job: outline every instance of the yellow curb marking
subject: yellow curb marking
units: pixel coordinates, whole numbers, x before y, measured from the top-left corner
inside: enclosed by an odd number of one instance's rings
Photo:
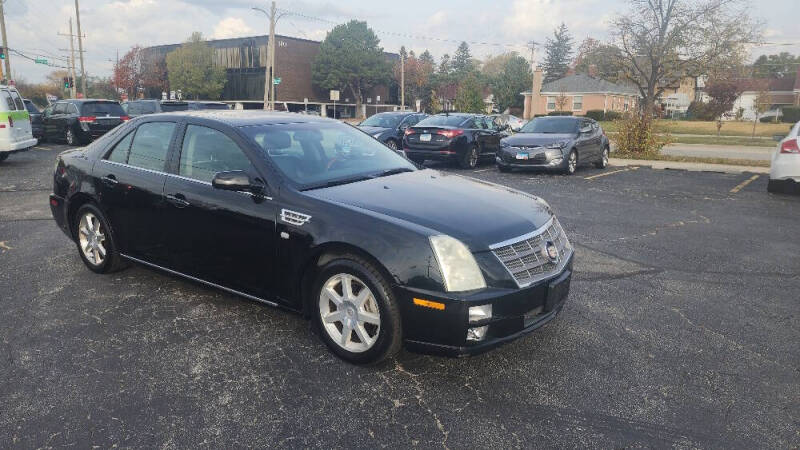
[[[639,167],[634,166],[629,168],[617,170],[587,177],[583,178],[586,180],[590,180],[595,179],[601,177],[612,175],[618,173],[631,171],[636,170],[638,170]]]
[[[731,188],[730,193],[737,193],[742,189],[754,181],[759,178],[760,175],[754,175],[738,185],[732,189]]]

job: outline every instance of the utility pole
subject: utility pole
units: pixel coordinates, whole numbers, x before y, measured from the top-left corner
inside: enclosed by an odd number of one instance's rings
[[[79,4],[78,0],[75,0],[76,19],[77,29],[77,34],[79,50],[80,66],[82,79],[81,82],[81,91],[85,99],[87,97],[86,88],[86,75],[84,65],[84,52],[82,44],[82,37],[80,20],[79,9]]]
[[[277,20],[287,13],[277,14],[276,2],[272,1],[269,13],[263,9],[256,7],[251,9],[259,11],[266,15],[270,21],[269,26],[269,34],[267,46],[267,55],[265,59],[265,81],[264,104],[264,109],[274,109],[275,97],[274,79],[275,77],[275,28]]]
[[[0,31],[2,35],[2,40],[3,50],[5,53],[5,71],[6,75],[9,79],[11,78],[10,59],[10,55],[8,49],[4,12],[3,5],[4,1],[0,0]]]
[[[404,63],[405,57],[404,52],[400,51],[401,65],[401,109],[405,112],[405,94],[404,96],[405,88],[405,76]]]
[[[71,16],[69,19],[69,28],[70,48],[71,56],[70,63],[72,79],[71,88],[71,97],[76,99],[75,75],[75,55],[73,34],[72,21]]]

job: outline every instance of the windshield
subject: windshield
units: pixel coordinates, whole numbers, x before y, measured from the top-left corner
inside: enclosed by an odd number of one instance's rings
[[[188,110],[188,103],[161,103],[161,109],[163,112],[186,111]]]
[[[360,124],[360,126],[366,126],[386,128],[396,128],[404,117],[403,115],[387,113],[382,113],[371,116]]]
[[[519,130],[523,133],[561,134],[573,134],[578,132],[578,121],[570,119],[548,118],[535,118]]]
[[[462,116],[458,116],[452,115],[453,116],[443,115],[435,115],[427,118],[417,123],[416,127],[441,126],[459,126],[465,121],[466,117]]]
[[[265,151],[265,155],[276,165],[283,174],[304,189],[309,189],[353,182],[397,172],[417,170],[409,161],[368,135],[348,125],[334,122],[314,122],[285,124],[246,126],[239,128]]]
[[[84,116],[124,116],[125,112],[119,104],[115,102],[86,102],[81,107],[81,114]]]

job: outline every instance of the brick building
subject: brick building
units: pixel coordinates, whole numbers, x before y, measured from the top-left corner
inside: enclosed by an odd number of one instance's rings
[[[572,112],[574,116],[585,115],[587,111],[594,110],[625,112],[636,110],[639,93],[634,87],[614,83],[595,77],[583,74],[570,75],[542,85],[543,74],[541,69],[537,69],[534,73],[532,90],[520,93],[525,96],[524,111],[523,115],[526,119],[556,111],[565,111]]]
[[[274,76],[282,80],[276,87],[276,100],[277,106],[291,111],[314,110],[324,115],[332,115],[334,105],[329,99],[329,91],[316,89],[312,84],[312,64],[319,50],[321,42],[304,39],[276,35],[275,71]],[[221,100],[234,104],[239,108],[263,108],[265,80],[265,64],[269,35],[257,36],[227,39],[207,40],[207,44],[215,50],[214,63],[226,69],[227,80]],[[364,100],[371,99],[366,109],[370,112],[374,112],[375,100],[380,96],[380,110],[393,110],[399,102],[397,87],[379,86],[364,94]],[[171,44],[143,48],[144,58],[150,65],[165,60],[166,54],[178,48],[182,44]],[[336,103],[337,117],[355,117],[355,100],[350,92],[341,90],[340,101]],[[387,59],[393,64],[400,56],[396,54],[385,53]],[[147,93],[152,97],[161,93]]]

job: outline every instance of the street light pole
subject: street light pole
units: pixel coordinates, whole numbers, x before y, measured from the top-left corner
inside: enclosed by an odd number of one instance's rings
[[[269,20],[269,36],[267,46],[267,54],[265,62],[265,82],[264,105],[265,110],[270,109],[274,110],[275,98],[275,86],[274,81],[276,73],[275,68],[275,27],[278,19],[285,14],[277,14],[276,2],[271,1],[270,13],[261,8],[253,7],[252,9],[261,12],[267,16]]]
[[[2,39],[3,51],[5,54],[5,60],[4,60],[6,76],[9,80],[12,78],[10,67],[10,53],[8,50],[8,46],[6,32],[5,20],[3,6],[4,1],[0,0],[0,31],[2,35]]]
[[[86,75],[84,65],[84,59],[82,41],[81,27],[79,9],[79,4],[78,0],[75,0],[76,17],[77,31],[77,35],[79,50],[80,64],[82,80],[81,81],[81,91],[85,99],[87,97],[86,88]]]

